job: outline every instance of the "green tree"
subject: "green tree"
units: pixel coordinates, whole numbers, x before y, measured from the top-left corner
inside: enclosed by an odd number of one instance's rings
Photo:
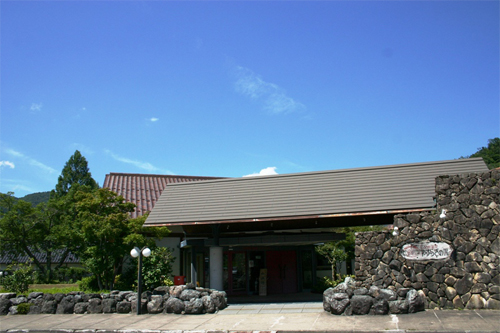
[[[92,189],[96,189],[99,187],[96,181],[92,177],[89,171],[87,160],[81,154],[77,149],[75,152],[66,163],[63,169],[61,174],[58,178],[58,182],[56,185],[55,190],[51,190],[51,198],[61,197],[67,194],[72,186],[75,184],[83,185],[84,186],[88,186]]]
[[[318,245],[315,249],[317,253],[323,256],[327,259],[331,266],[332,272],[332,280],[335,280],[336,267],[338,263],[347,260],[348,256],[345,250],[339,242],[330,242]],[[338,279],[342,279],[340,273],[337,273]]]
[[[51,199],[48,204],[42,203],[35,207],[28,202],[20,200],[13,201],[12,193],[0,194],[0,205],[1,209],[0,222],[0,250],[4,253],[9,253],[29,257],[47,282],[52,280],[54,270],[62,266],[71,249],[73,244],[79,244],[75,241],[72,221],[65,212],[66,207],[61,203],[62,199]],[[54,253],[58,253],[56,262]]]
[[[482,157],[489,169],[492,169],[500,167],[500,138],[496,137],[488,140],[488,146],[479,148],[477,152],[467,157],[469,158],[474,157]]]
[[[170,250],[161,246],[156,248],[152,249],[151,255],[144,260],[142,265],[142,273],[144,284],[147,290],[152,290],[157,287],[167,285],[167,279],[171,280],[172,268],[172,263],[175,259]]]
[[[135,204],[125,202],[124,198],[106,188],[102,188],[88,192],[80,192],[76,194],[77,199],[76,207],[80,227],[79,231],[82,241],[85,246],[80,249],[78,253],[82,262],[96,277],[100,289],[112,290],[116,276],[121,273],[124,258],[134,246],[154,246],[154,239],[147,237],[148,233],[142,226],[146,217],[131,219],[129,213],[135,209]],[[153,236],[164,236],[169,232],[165,227],[158,230],[149,230]]]

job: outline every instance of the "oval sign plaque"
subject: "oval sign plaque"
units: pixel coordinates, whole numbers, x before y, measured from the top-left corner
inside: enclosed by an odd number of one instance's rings
[[[436,260],[447,259],[450,257],[453,250],[449,244],[441,242],[424,242],[422,243],[415,243],[405,244],[402,248],[401,254],[405,259],[412,260]]]

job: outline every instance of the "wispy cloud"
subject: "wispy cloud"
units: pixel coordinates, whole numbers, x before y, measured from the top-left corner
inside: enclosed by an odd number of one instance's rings
[[[15,167],[14,163],[13,163],[9,161],[0,161],[0,167],[6,166],[4,167],[10,167],[12,169],[16,168]]]
[[[235,71],[237,79],[235,86],[236,91],[243,95],[247,96],[254,100],[258,101],[263,104],[263,108],[273,114],[283,114],[295,112],[302,112],[306,110],[306,106],[287,95],[285,90],[277,85],[276,84],[264,81],[261,77],[248,68],[238,66]]]
[[[105,150],[106,153],[116,160],[123,163],[130,164],[140,169],[147,170],[145,171],[151,172],[155,172],[165,174],[175,174],[169,170],[157,167],[148,162],[144,162],[127,158],[123,157],[120,156],[108,150]]]
[[[243,177],[247,177],[260,176],[274,175],[278,174],[276,171],[277,168],[275,167],[268,167],[261,170],[257,173],[253,173],[248,175],[244,175]]]
[[[34,112],[38,112],[41,111],[43,104],[41,103],[32,103],[30,107],[30,110]]]
[[[57,170],[38,161],[19,152],[12,149],[6,149],[5,152],[10,155],[15,157],[20,158],[27,162],[31,165],[46,172],[53,174],[53,173],[57,173]]]
[[[153,117],[148,120],[152,122],[157,122],[159,119],[160,118]]]

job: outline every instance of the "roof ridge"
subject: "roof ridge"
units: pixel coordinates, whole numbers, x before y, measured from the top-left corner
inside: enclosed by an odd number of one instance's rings
[[[206,176],[196,176],[176,175],[170,175],[154,174],[134,173],[109,172],[111,173],[106,174],[106,176],[116,175],[131,176],[155,177],[163,177],[167,178],[171,177],[182,178],[198,178],[215,179],[226,178],[226,177]]]

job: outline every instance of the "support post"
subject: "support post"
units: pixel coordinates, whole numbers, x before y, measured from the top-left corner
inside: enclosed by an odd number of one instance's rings
[[[223,290],[223,248],[219,246],[211,246],[210,249],[210,288],[218,290]]]

